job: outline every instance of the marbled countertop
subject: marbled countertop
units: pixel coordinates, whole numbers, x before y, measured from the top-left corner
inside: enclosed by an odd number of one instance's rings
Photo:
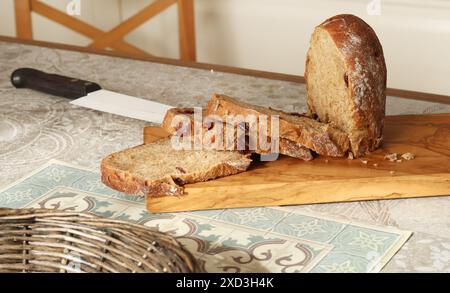
[[[305,87],[301,84],[162,64],[10,43],[0,41],[0,187],[20,178],[52,159],[57,159],[91,168],[97,168],[101,159],[111,152],[142,143],[142,128],[149,123],[77,107],[69,104],[66,99],[41,94],[27,90],[16,90],[10,85],[9,77],[13,70],[20,67],[31,67],[51,72],[98,82],[103,88],[176,106],[203,106],[213,93],[223,93],[240,98],[249,102],[297,112],[305,111]],[[440,197],[299,206],[295,209],[318,211],[375,224],[390,225],[415,232],[412,237],[383,270],[387,272],[408,271],[450,271],[450,197]],[[450,112],[450,105],[440,104],[394,97],[388,97],[387,115]]]

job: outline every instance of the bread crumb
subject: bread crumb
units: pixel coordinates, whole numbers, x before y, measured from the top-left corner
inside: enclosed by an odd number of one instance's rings
[[[384,157],[385,160],[389,160],[391,162],[397,161],[398,159],[398,154],[396,153],[389,153],[391,154],[386,154]]]
[[[374,163],[373,165],[374,167],[378,167],[378,163]]]
[[[390,171],[390,174],[393,175],[395,174],[395,171]]]
[[[403,154],[402,153],[401,158],[403,158],[404,160],[408,160],[407,161],[415,159],[415,154],[408,152]]]
[[[328,163],[330,161],[327,159],[325,159],[325,163]]]
[[[392,153],[386,154],[384,158],[385,160],[389,160],[391,162],[395,162],[400,163],[404,160],[411,160],[415,158],[415,154],[407,152],[407,153],[402,154],[399,159],[399,155],[396,153]]]
[[[354,156],[352,152],[349,152],[348,154],[348,158],[349,160],[353,160],[354,158]]]
[[[366,160],[361,160],[362,163],[366,165],[368,164],[368,161]]]

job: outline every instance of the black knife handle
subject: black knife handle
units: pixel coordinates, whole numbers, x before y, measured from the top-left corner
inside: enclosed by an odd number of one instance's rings
[[[64,97],[71,99],[75,99],[88,95],[86,94],[102,89],[98,84],[83,80],[63,76],[54,74],[50,74],[31,68],[21,68],[14,71],[11,76],[11,83],[17,88],[26,88],[57,96]]]

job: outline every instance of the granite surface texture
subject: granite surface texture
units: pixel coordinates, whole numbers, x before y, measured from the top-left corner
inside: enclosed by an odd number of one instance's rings
[[[0,188],[22,177],[52,159],[56,159],[90,168],[97,168],[101,159],[109,153],[142,143],[142,128],[149,123],[70,105],[66,99],[46,95],[27,90],[16,90],[11,86],[9,77],[13,70],[20,67],[31,67],[46,71],[98,82],[103,88],[176,106],[204,106],[213,93],[222,93],[238,97],[248,102],[301,113],[306,110],[304,85],[295,83],[168,65],[25,45],[0,42]],[[450,271],[450,196],[439,197],[298,206],[292,208],[299,211],[316,211],[336,216],[363,221],[372,224],[389,225],[413,231],[413,236],[384,268],[384,272],[419,272]],[[389,97],[387,104],[387,115],[450,112],[450,105]]]

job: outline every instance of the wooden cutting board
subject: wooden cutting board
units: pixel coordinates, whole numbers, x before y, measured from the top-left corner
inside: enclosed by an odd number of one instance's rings
[[[385,133],[385,140],[381,148],[364,158],[352,160],[337,158],[320,157],[308,162],[280,155],[279,160],[271,162],[256,162],[247,172],[211,181],[186,185],[186,195],[179,197],[147,198],[147,209],[152,212],[169,212],[263,206],[293,205],[383,199],[450,195],[450,114],[435,114],[433,115],[420,115],[390,116],[386,118]],[[144,131],[144,142],[148,143],[156,139],[167,136],[166,132],[158,127],[146,127]],[[392,162],[383,159],[386,153],[414,153],[417,157],[412,161]]]

